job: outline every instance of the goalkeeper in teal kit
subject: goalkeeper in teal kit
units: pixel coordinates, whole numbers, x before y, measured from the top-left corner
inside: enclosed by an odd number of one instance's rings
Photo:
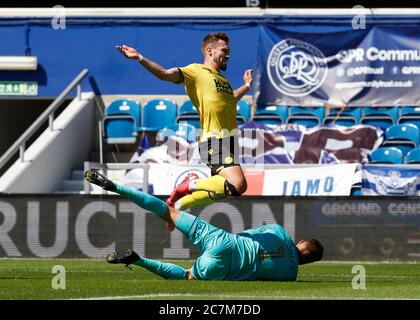
[[[262,280],[295,281],[298,273],[298,265],[321,260],[323,253],[323,247],[317,239],[302,240],[295,245],[293,241],[285,230],[278,224],[265,225],[236,234],[229,233],[208,223],[201,219],[186,212],[177,210],[169,206],[163,201],[155,197],[133,189],[126,188],[107,179],[96,170],[92,169],[85,172],[85,179],[90,182],[99,186],[106,190],[117,193],[156,215],[166,221],[175,225],[198,250],[201,254],[190,269],[185,269],[178,265],[145,258],[130,250],[126,253],[119,253],[115,252],[108,254],[107,259],[108,263],[120,263],[128,265],[132,264],[140,266],[166,279],[202,280]]]

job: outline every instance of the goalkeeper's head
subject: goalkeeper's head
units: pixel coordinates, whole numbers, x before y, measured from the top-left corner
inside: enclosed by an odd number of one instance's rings
[[[323,255],[323,246],[319,240],[312,238],[313,239],[306,240],[302,240],[297,243],[296,247],[298,251],[299,255],[299,264],[305,264],[321,260]]]

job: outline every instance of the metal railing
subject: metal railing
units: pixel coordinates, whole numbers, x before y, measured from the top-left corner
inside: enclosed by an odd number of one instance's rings
[[[88,69],[83,69],[79,74],[62,92],[51,104],[32,124],[19,138],[2,156],[0,159],[0,171],[6,163],[19,151],[19,157],[20,161],[24,161],[25,144],[32,136],[48,119],[49,127],[51,131],[53,130],[54,112],[59,108],[70,93],[77,85],[77,99],[81,101],[81,92],[82,94],[81,82],[88,73]]]

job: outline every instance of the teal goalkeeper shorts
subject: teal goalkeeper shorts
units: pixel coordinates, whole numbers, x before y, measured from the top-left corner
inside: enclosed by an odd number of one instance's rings
[[[195,278],[201,280],[223,280],[228,276],[232,264],[232,260],[234,245],[234,235],[212,225],[199,218],[196,218],[187,237],[199,251],[201,255],[195,262],[191,270],[192,273]]]

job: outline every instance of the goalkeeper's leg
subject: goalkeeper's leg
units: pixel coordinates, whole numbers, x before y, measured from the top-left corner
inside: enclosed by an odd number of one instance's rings
[[[165,216],[168,212],[168,207],[165,202],[153,196],[137,190],[128,188],[113,182],[101,174],[96,169],[92,169],[85,172],[85,179],[91,183],[95,184],[101,187],[106,190],[114,192],[119,194],[125,198],[135,203],[142,208],[160,217]]]
[[[180,219],[185,222],[180,223],[181,229],[176,225],[180,212],[171,208],[163,201],[154,196],[145,193],[137,190],[128,188],[113,182],[100,174],[98,170],[93,169],[85,172],[85,179],[91,183],[95,184],[109,191],[112,191],[135,203],[142,208],[158,216],[170,224],[175,225],[179,230],[185,234],[184,229],[188,229],[189,227],[184,225],[186,220],[192,223],[195,217],[191,215],[192,219]]]
[[[107,255],[106,260],[108,263],[115,264],[124,264],[128,267],[130,264],[134,264],[144,268],[166,279],[174,279],[185,280],[189,278],[189,272],[185,269],[175,264],[162,262],[157,260],[148,259],[140,256],[134,251],[128,250],[128,253],[117,252],[113,252]]]

